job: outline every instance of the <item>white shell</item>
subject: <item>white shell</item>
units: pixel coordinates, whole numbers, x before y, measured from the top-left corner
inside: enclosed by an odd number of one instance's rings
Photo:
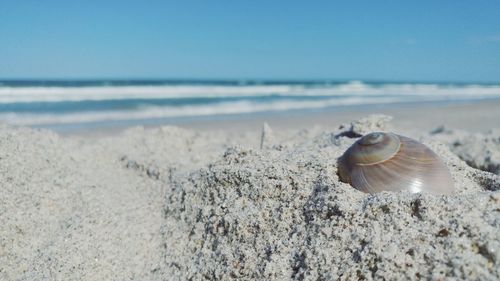
[[[365,135],[349,148],[339,159],[338,172],[341,180],[350,184],[358,190],[369,193],[375,193],[385,191],[408,191],[412,193],[422,192],[439,195],[453,193],[454,189],[450,173],[443,161],[430,149],[422,143],[412,139],[391,133],[376,132]]]

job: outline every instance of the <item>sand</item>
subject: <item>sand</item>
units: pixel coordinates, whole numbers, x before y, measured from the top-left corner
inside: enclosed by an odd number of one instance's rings
[[[398,120],[379,115],[325,126],[281,129],[265,124],[262,131],[242,130],[186,129],[170,126],[148,129],[137,127],[112,136],[100,137],[62,137],[50,131],[0,126],[0,279],[5,280],[169,280],[232,279],[317,280],[388,279],[437,279],[498,280],[500,276],[500,176],[470,166],[497,172],[498,158],[499,131],[472,133],[447,127],[424,131],[398,127]],[[360,192],[338,180],[336,160],[360,135],[374,130],[389,130],[419,139],[441,156],[451,171],[456,189],[455,194],[448,196],[387,192],[371,195]]]

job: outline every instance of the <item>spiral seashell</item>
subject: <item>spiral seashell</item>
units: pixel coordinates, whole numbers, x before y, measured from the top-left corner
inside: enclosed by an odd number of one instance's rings
[[[352,185],[356,189],[369,193],[375,193],[385,191],[408,191],[412,193],[422,192],[439,195],[440,194],[452,194],[454,189],[450,173],[443,161],[430,149],[423,144],[410,138],[391,133],[375,132],[364,136],[354,143],[338,160],[338,173],[341,180]]]

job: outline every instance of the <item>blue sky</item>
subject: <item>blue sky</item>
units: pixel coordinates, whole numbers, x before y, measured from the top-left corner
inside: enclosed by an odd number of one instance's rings
[[[500,1],[275,1],[268,0],[194,1],[82,1],[20,1],[0,0],[0,78],[137,78],[266,79],[353,79],[431,81],[500,82]]]

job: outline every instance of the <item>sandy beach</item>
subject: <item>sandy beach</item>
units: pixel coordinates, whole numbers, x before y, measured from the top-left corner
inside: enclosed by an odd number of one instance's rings
[[[500,280],[500,28],[500,1],[463,1],[458,4],[447,1],[392,2],[372,1],[119,1],[89,1],[1,1],[0,15],[0,281],[76,280],[103,281],[291,280],[304,281],[363,280]]]
[[[395,280],[498,280],[500,276],[500,151],[500,101],[467,104],[379,108],[305,114],[264,115],[232,121],[205,121],[150,127],[117,128],[113,130],[80,131],[61,135],[49,130],[0,125],[0,280],[251,280],[372,280],[376,279]],[[438,154],[451,172],[456,191],[451,195],[441,196],[403,192],[384,192],[372,195],[361,192],[340,181],[337,172],[337,158],[362,135],[373,131],[391,131],[419,140]]]

